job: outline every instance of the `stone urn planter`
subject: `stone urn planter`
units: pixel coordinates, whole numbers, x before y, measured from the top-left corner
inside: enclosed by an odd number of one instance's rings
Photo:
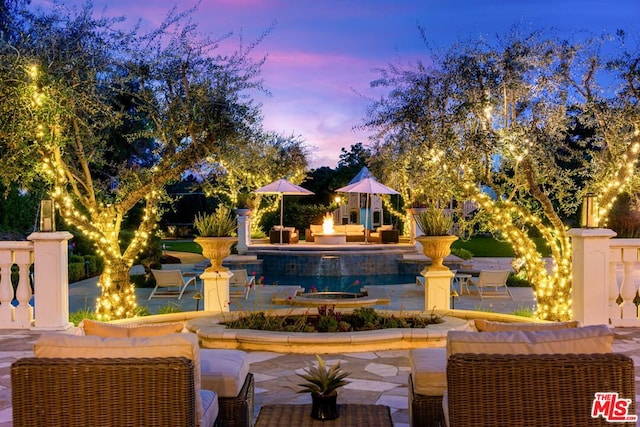
[[[443,259],[451,253],[451,246],[458,238],[457,236],[449,235],[445,235],[443,236],[420,236],[415,239],[422,245],[423,254],[432,260],[432,265],[426,268],[427,271],[445,271],[450,269],[443,265]]]
[[[237,223],[230,210],[224,206],[219,206],[213,214],[197,214],[193,223],[200,236],[193,240],[203,248],[203,255],[211,261],[211,266],[204,271],[209,272],[217,272],[228,271],[228,267],[223,267],[222,263],[225,258],[231,254],[231,245],[239,240],[234,235],[237,229]]]
[[[197,237],[194,241],[202,247],[204,256],[210,260],[211,266],[204,271],[208,272],[215,272],[228,271],[229,269],[221,264],[225,258],[231,254],[231,246],[238,240],[237,237]]]

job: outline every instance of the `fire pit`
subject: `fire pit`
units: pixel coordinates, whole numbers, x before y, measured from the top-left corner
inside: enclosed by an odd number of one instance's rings
[[[333,217],[328,212],[323,219],[323,233],[314,233],[314,241],[316,244],[333,245],[337,245],[346,244],[346,233],[336,233],[334,229],[334,222]]]

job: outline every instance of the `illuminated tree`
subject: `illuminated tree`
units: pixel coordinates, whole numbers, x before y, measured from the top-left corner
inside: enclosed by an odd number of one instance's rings
[[[2,174],[4,180],[27,180],[36,176],[48,178],[51,188],[50,194],[65,221],[85,233],[95,244],[106,265],[99,282],[102,292],[96,303],[96,312],[102,320],[134,316],[136,306],[134,290],[129,278],[130,267],[146,244],[156,224],[164,184],[180,177],[183,172],[205,157],[215,157],[244,143],[252,128],[259,125],[260,112],[249,97],[249,91],[261,88],[261,81],[256,78],[263,60],[253,61],[250,57],[255,43],[226,55],[214,52],[219,40],[200,37],[190,18],[194,10],[183,13],[172,11],[158,29],[146,34],[122,30],[121,19],[93,18],[92,6],[88,5],[78,10],[61,10],[41,15],[31,15],[17,43],[1,46],[3,58],[0,79],[8,85],[1,90],[12,99],[0,107],[12,119],[0,122],[0,149],[10,154],[1,158]],[[130,210],[141,203],[143,212],[131,244],[122,249],[119,240],[123,221]],[[21,172],[11,162],[31,166]]]
[[[576,42],[546,38],[537,33],[524,36],[513,33],[494,46],[480,41],[457,44],[442,55],[431,56],[429,67],[420,62],[411,71],[389,66],[373,84],[391,88],[390,94],[372,105],[366,125],[378,131],[374,163],[385,171],[385,181],[409,197],[414,193],[422,193],[430,200],[473,200],[480,208],[476,218],[512,245],[517,257],[522,258],[537,299],[537,318],[562,321],[571,317],[571,248],[564,219],[576,211],[584,192],[596,192],[600,201],[600,218],[605,218],[618,192],[638,188],[633,176],[637,168],[640,143],[638,97],[640,85],[638,49],[627,48],[623,32],[616,38],[597,38]],[[551,250],[552,265],[550,271],[531,237],[535,233],[542,236]],[[613,59],[606,58],[604,52],[612,52]]]
[[[270,132],[258,134],[248,140],[246,144],[231,147],[219,156],[207,158],[198,167],[200,174],[206,177],[203,187],[207,195],[216,195],[236,207],[238,194],[251,191],[278,179],[285,177],[294,183],[299,184],[304,179],[308,165],[308,149],[300,138],[293,136],[286,137]],[[273,211],[279,208],[278,200],[273,196],[266,196],[268,201],[261,203],[262,196],[256,196],[257,200],[252,216],[252,232],[257,232],[261,218],[265,212]]]

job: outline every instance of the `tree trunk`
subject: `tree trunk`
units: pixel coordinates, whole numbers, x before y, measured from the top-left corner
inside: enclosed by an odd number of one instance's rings
[[[104,321],[109,320],[121,319],[134,317],[136,308],[135,288],[130,281],[130,266],[121,259],[111,259],[105,255],[105,268],[103,272],[100,276],[98,286],[100,286],[102,292],[96,303],[96,313],[99,319]]]

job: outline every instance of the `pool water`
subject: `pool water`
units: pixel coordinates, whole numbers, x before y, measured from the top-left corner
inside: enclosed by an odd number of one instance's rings
[[[306,292],[310,292],[315,287],[315,291],[324,292],[357,292],[363,287],[368,287],[380,285],[389,285],[415,283],[415,275],[395,275],[359,276],[302,276],[298,277],[276,276],[264,276],[264,285],[271,285],[275,284],[289,286],[300,286],[304,288]]]

